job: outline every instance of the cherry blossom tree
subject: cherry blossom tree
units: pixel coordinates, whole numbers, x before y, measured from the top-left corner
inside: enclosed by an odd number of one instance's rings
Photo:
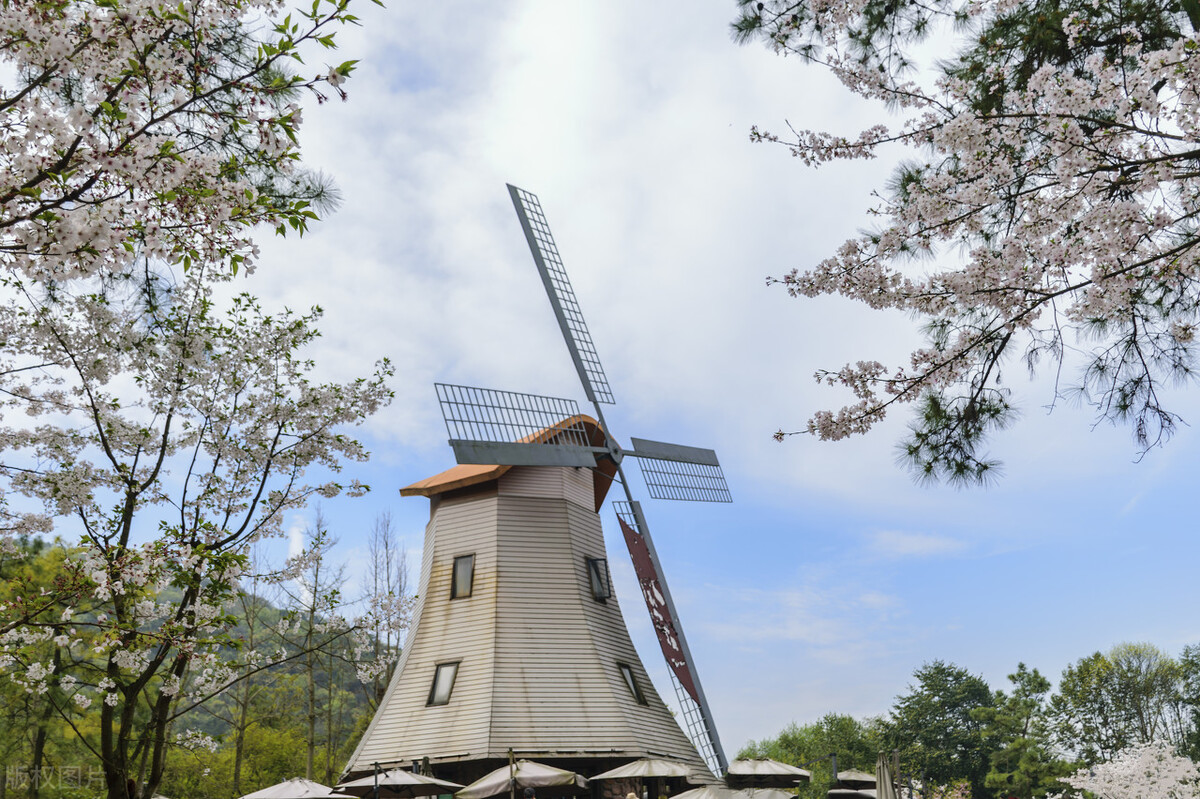
[[[1167,440],[1180,420],[1163,393],[1165,385],[1194,377],[1200,269],[1200,149],[1196,144],[1200,126],[1200,2],[1097,3],[1074,0],[743,0],[734,33],[829,68],[849,90],[894,112],[893,121],[856,133],[752,130],[752,140],[782,144],[805,164],[875,157],[884,147],[907,148],[911,155],[878,196],[878,227],[847,241],[826,259],[770,280],[795,296],[844,295],[876,309],[898,309],[923,321],[928,340],[906,363],[887,366],[870,358],[816,375],[819,381],[849,388],[855,401],[839,410],[817,412],[800,431],[831,441],[866,432],[898,404],[915,404],[917,410],[902,452],[920,477],[963,482],[986,480],[997,464],[983,449],[989,435],[1013,422],[1016,410],[1004,374],[1013,363],[1054,375],[1052,403],[1067,395],[1092,407],[1098,419],[1129,424],[1141,451]],[[944,43],[939,64],[919,64],[913,47],[935,35]]]
[[[13,301],[0,307],[0,326],[7,344],[0,376],[4,424],[0,429],[4,466],[0,474],[12,497],[39,503],[61,536],[71,527],[79,534],[79,548],[64,566],[63,583],[46,594],[19,598],[0,607],[0,671],[32,693],[44,695],[64,720],[73,721],[72,709],[92,707],[100,723],[74,729],[104,769],[109,799],[150,797],[160,780],[168,745],[207,746],[212,742],[172,727],[175,719],[231,684],[304,651],[237,650],[230,636],[230,607],[246,571],[251,544],[282,533],[282,516],[319,497],[364,491],[355,481],[305,479],[315,468],[335,477],[344,460],[362,460],[367,453],[340,428],[359,423],[390,399],[385,361],[373,377],[344,385],[313,382],[301,349],[316,336],[317,313],[268,315],[245,294],[220,310],[203,264],[195,264],[173,285],[159,285],[149,298],[141,281],[74,281],[48,290],[10,276],[1,283]],[[274,578],[287,580],[306,568],[302,558]]]
[[[322,98],[339,93],[355,62],[296,73],[306,52],[334,47],[337,27],[355,21],[346,0],[321,0],[287,14],[280,0],[25,0],[0,4],[0,56],[16,79],[0,90],[0,263],[9,273],[43,281],[126,272],[143,257],[185,266],[198,261],[230,271],[253,266],[256,253],[250,230],[257,225],[302,229],[313,216],[309,204],[321,187],[294,171],[298,161],[299,93],[306,88]]]
[[[1176,754],[1167,744],[1151,743],[1127,748],[1111,761],[1081,770],[1061,780],[1077,790],[1087,791],[1096,796],[1106,799],[1189,799],[1200,796],[1200,768],[1190,759]]]
[[[279,0],[24,0],[0,6],[0,310],[0,548],[22,535],[51,532],[77,542],[51,586],[8,592],[0,607],[0,676],[44,701],[97,759],[110,799],[150,797],[161,779],[168,746],[203,747],[212,743],[174,723],[200,702],[302,651],[253,649],[231,638],[231,602],[243,588],[252,544],[281,533],[282,517],[315,497],[366,490],[355,481],[336,480],[343,461],[365,458],[365,450],[342,429],[360,422],[389,400],[386,361],[369,377],[344,385],[316,382],[302,349],[315,337],[320,312],[268,314],[249,294],[219,302],[214,288],[255,268],[255,229],[303,232],[331,188],[301,165],[297,141],[302,93],[346,97],[342,85],[356,62],[308,67],[304,60],[334,47],[337,27],[356,21],[346,0],[319,0],[289,12]],[[303,557],[269,579],[289,580],[305,568]]]

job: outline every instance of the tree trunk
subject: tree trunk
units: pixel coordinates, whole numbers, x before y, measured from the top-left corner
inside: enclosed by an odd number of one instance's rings
[[[307,698],[307,725],[308,729],[307,742],[306,777],[312,781],[314,777],[315,743],[316,719],[317,715],[316,706],[313,654],[311,646],[311,615],[310,618],[310,631],[306,646],[308,650],[306,657]]]
[[[334,748],[333,712],[334,688],[334,660],[332,647],[327,654],[328,665],[327,674],[326,738],[326,758],[325,770],[326,780],[330,785],[333,781],[332,767]]]

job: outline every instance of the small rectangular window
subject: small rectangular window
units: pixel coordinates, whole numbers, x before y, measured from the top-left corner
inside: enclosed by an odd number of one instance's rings
[[[606,558],[587,558],[587,564],[592,596],[596,601],[603,602],[612,595],[611,585]]]
[[[618,663],[618,667],[625,682],[632,695],[639,704],[643,705],[647,705],[648,703],[643,694],[632,670],[629,665],[622,663]]]
[[[454,685],[459,662],[437,664],[433,682],[427,703],[427,705],[443,705],[448,704]]]
[[[455,557],[452,575],[451,599],[468,597],[472,595],[474,563],[474,554]]]

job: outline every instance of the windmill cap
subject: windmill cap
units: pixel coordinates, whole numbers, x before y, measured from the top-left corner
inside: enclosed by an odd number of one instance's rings
[[[400,489],[401,496],[423,496],[431,498],[459,489],[480,485],[497,480],[514,467],[510,465],[461,464]],[[606,436],[595,419],[585,414],[578,414],[523,438],[520,443],[549,443],[564,430],[578,423],[582,423],[593,446],[604,446]],[[606,459],[593,469],[596,511],[602,506],[616,471],[616,464]]]

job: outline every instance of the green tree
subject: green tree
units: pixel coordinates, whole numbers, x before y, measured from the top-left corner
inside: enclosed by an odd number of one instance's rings
[[[983,783],[998,796],[1031,799],[1062,790],[1058,778],[1070,773],[1072,765],[1053,755],[1046,718],[1046,699],[1051,687],[1050,682],[1035,669],[1030,670],[1021,662],[1016,672],[1007,676],[1013,684],[1012,694],[996,691],[992,705],[972,710],[972,716],[983,724],[983,739],[993,750],[990,757],[990,768]]]
[[[1050,706],[1056,743],[1088,765],[1109,761],[1118,753],[1132,745],[1162,741],[1176,746],[1185,745],[1190,733],[1188,711],[1183,700],[1185,668],[1150,643],[1122,643],[1105,654],[1096,652],[1064,670],[1057,693],[1051,699]]]
[[[1180,752],[1200,762],[1200,645],[1189,645],[1182,650],[1179,660],[1181,673],[1180,694],[1181,711],[1187,716],[1180,746]]]
[[[59,684],[48,686],[44,692],[26,690],[25,686],[11,681],[0,681],[0,784],[0,797],[5,797],[7,788],[12,787],[18,796],[34,798],[62,796],[63,785],[77,785],[84,775],[73,773],[78,765],[92,762],[91,755],[76,736],[74,729],[95,731],[97,719],[75,708],[63,705],[72,677]],[[82,600],[77,585],[63,566],[72,553],[58,541],[48,542],[37,538],[19,537],[11,548],[0,553],[0,605],[27,608],[25,618],[44,627],[48,634],[38,647],[31,647],[59,667],[68,656],[57,639],[67,631],[60,618],[61,607],[53,600],[63,592]]]
[[[846,715],[829,713],[816,722],[803,725],[791,724],[774,737],[748,743],[738,754],[737,758],[769,758],[806,768],[812,772],[811,782],[800,787],[800,796],[809,799],[821,799],[834,784],[830,755],[836,755],[839,770],[854,769],[873,771],[877,753],[882,747],[879,721],[875,719],[860,721]]]
[[[910,686],[910,692],[898,698],[883,726],[888,749],[899,749],[902,767],[924,783],[948,785],[962,779],[970,783],[973,796],[985,796],[985,780],[996,745],[986,739],[983,733],[983,722],[975,718],[979,709],[992,707],[992,691],[984,680],[955,665],[936,660],[925,664],[914,672],[916,683]]]

